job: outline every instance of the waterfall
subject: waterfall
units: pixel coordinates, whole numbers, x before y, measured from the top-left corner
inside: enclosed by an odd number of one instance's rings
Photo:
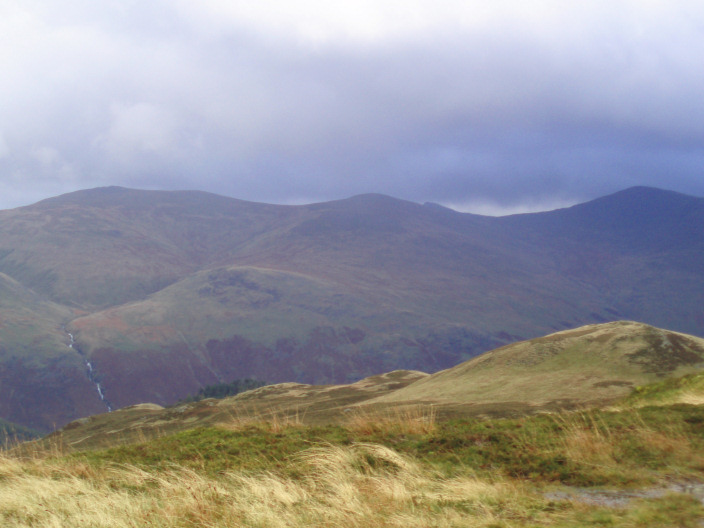
[[[97,378],[93,366],[85,355],[81,353],[79,349],[75,345],[75,339],[73,334],[71,333],[64,327],[64,331],[69,338],[68,347],[77,351],[83,358],[86,368],[86,374],[91,383],[95,385],[97,393],[101,401],[105,404],[109,413],[113,410],[111,404],[105,397],[104,390],[100,382]]]

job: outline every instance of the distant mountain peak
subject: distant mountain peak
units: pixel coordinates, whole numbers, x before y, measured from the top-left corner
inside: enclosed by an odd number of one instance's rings
[[[619,206],[643,208],[648,207],[654,204],[674,206],[704,201],[704,199],[674,191],[645,186],[634,186],[590,201],[573,206],[572,209],[582,207],[588,207],[592,204],[615,204]]]

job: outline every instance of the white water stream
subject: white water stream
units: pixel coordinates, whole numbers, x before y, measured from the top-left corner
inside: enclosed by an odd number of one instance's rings
[[[89,360],[85,357],[83,357],[87,370],[87,375],[89,379],[95,386],[98,394],[102,402],[106,405],[108,412],[112,412],[112,407],[110,403],[106,400],[103,389],[100,383],[97,379],[92,365]],[[75,343],[74,335],[71,333],[64,327],[64,330],[68,336],[70,340],[68,346],[70,348],[75,349],[74,345]],[[81,352],[76,349],[77,352],[83,356]]]

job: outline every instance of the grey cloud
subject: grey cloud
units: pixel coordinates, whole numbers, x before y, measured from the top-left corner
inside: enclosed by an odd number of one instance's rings
[[[0,207],[14,206],[64,191],[109,184],[149,188],[197,188],[248,199],[277,202],[335,199],[363,192],[382,192],[411,200],[462,203],[486,201],[493,204],[560,203],[591,198],[632,185],[653,185],[703,195],[704,107],[699,92],[704,80],[697,53],[704,43],[700,28],[704,16],[684,2],[670,4],[669,10],[640,11],[637,3],[595,3],[593,9],[557,9],[551,18],[530,22],[501,17],[475,31],[449,25],[447,32],[433,31],[410,37],[367,43],[343,41],[314,46],[242,24],[218,23],[209,34],[207,16],[191,20],[183,3],[116,3],[106,7],[98,3],[72,3],[67,11],[61,3],[37,2],[44,8],[23,17],[14,12],[23,32],[0,38],[18,50],[9,60],[8,77],[0,92]]]

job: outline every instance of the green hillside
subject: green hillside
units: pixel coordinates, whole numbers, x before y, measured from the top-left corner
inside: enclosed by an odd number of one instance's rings
[[[503,345],[586,324],[628,319],[695,334],[702,329],[701,294],[704,283],[704,231],[689,228],[704,221],[704,200],[655,189],[636,188],[563,210],[498,218],[459,213],[433,204],[422,205],[375,194],[324,203],[296,206],[257,204],[199,192],[156,192],[111,187],[71,193],[0,214],[0,361],[0,417],[47,431],[90,412],[149,401],[166,406],[206,385],[250,377],[272,382],[289,381],[312,384],[346,383],[381,372],[403,369],[436,372]]]
[[[677,404],[700,405],[704,404],[704,372],[699,371],[679,378],[670,378],[657,383],[636,387],[635,391],[626,399],[622,405],[639,407],[655,405],[670,405]]]
[[[69,346],[70,339],[62,327],[76,315],[76,311],[47,300],[6,275],[0,272],[0,417],[23,426],[45,432],[73,418],[99,412],[105,408],[97,396],[95,387],[87,377],[85,360],[76,349]]]
[[[570,405],[591,404],[608,401],[627,395],[637,386],[655,382],[664,378],[677,377],[704,368],[704,339],[668,331],[635,322],[619,321],[569,330],[499,348],[455,367],[432,375],[404,389],[374,400],[379,403],[401,402],[405,401],[441,403],[519,403],[536,407],[554,404]]]
[[[632,322],[616,322],[584,327],[502,347],[447,370],[430,375],[415,371],[396,371],[374,376],[347,385],[311,385],[292,382],[270,385],[221,400],[204,400],[165,408],[151,404],[138,405],[71,423],[56,434],[63,445],[79,449],[114,442],[113,436],[125,441],[202,426],[234,422],[248,423],[261,421],[318,425],[364,420],[381,423],[401,417],[421,423],[427,420],[491,416],[505,417],[608,405],[635,405],[630,401],[641,401],[640,406],[651,404],[697,403],[700,372],[704,367],[704,340]],[[662,385],[676,391],[664,398]]]
[[[195,527],[256,526],[521,527],[697,527],[704,521],[704,424],[701,339],[632,322],[617,322],[579,328],[504,347],[434,376],[405,370],[374,376],[349,385],[315,386],[293,383],[265,386],[220,400],[208,399],[167,408],[147,403],[77,420],[41,440],[23,443],[0,455],[0,518],[5,526],[50,525]],[[537,393],[520,411],[499,391],[480,401],[470,389],[478,382],[497,376],[509,395],[516,396],[532,376]],[[662,379],[627,390],[625,381]],[[540,386],[549,371],[561,382]],[[504,417],[488,417],[490,408],[503,409]],[[589,408],[569,411],[577,399]],[[629,395],[616,400],[612,386]],[[429,386],[437,395],[428,403]]]
[[[55,435],[42,444],[26,443],[1,456],[0,518],[4,526],[51,525],[89,526],[230,527],[378,526],[399,527],[595,527],[612,526],[662,528],[699,526],[704,520],[704,406],[683,405],[651,407],[640,410],[571,412],[498,419],[441,420],[400,413],[383,421],[357,415],[337,425],[306,426],[301,421],[232,416],[217,424],[194,422],[189,429],[176,432],[165,430],[154,437],[136,436],[124,446],[124,431],[112,431],[103,447],[81,445],[78,452]],[[145,407],[134,412],[158,411]]]
[[[0,272],[0,312],[3,316],[0,320],[0,347],[13,353],[16,357],[31,361],[35,360],[40,361],[45,354],[55,355],[60,351],[60,346],[65,344],[65,336],[61,330],[61,325],[76,316],[72,310],[46,300],[10,277]]]

